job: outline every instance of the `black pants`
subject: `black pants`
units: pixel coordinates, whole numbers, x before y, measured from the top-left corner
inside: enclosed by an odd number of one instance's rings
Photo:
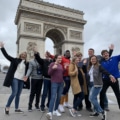
[[[112,88],[117,100],[119,108],[120,110],[120,93],[118,80],[116,78],[117,81],[114,83],[111,82],[109,78],[107,79],[103,79],[103,87],[100,94],[100,104],[103,109],[104,109],[104,100],[106,92],[109,87],[110,85],[111,87]]]
[[[77,106],[78,107],[81,102],[82,104],[82,101],[84,97],[84,93],[82,92],[79,93],[74,95],[73,103],[73,107],[76,111],[77,110]]]
[[[39,107],[40,96],[42,87],[43,79],[31,79],[31,90],[29,98],[29,108],[32,108],[32,104],[35,96],[36,96],[35,105],[35,107]]]
[[[86,109],[90,109],[91,107],[91,101],[90,103],[89,98],[89,91],[87,86],[87,92],[88,94],[86,95],[84,95],[85,102],[86,108]],[[83,106],[82,102],[81,104],[80,102],[79,108],[82,108]]]

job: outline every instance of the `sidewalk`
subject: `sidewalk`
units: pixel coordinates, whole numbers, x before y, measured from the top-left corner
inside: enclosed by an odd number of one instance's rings
[[[3,79],[5,75],[3,74],[1,75],[0,73],[0,120],[47,120],[46,116],[45,116],[47,112],[47,109],[45,113],[41,113],[41,112],[34,109],[32,112],[28,112],[28,104],[29,94],[29,90],[24,90],[23,88],[23,90],[20,101],[20,109],[24,111],[24,114],[16,114],[14,111],[14,101],[12,104],[10,110],[10,115],[6,115],[4,114],[4,110],[6,103],[7,100],[11,91],[10,88],[4,87],[2,86],[3,82]],[[107,120],[119,120],[120,118],[120,111],[118,107],[117,102],[112,90],[110,89],[109,88],[107,95],[109,99],[109,106],[110,110],[111,111],[107,112]],[[100,115],[99,117],[92,118],[94,117],[90,118],[89,115],[91,113],[85,110],[87,109],[83,108],[83,110],[78,113],[82,114],[82,116],[81,117],[77,117],[73,118],[70,114],[68,109],[66,107],[65,109],[66,113],[62,113],[62,116],[60,117],[53,116],[53,120],[101,120],[101,119]],[[69,101],[72,106],[73,96],[71,90],[70,89],[69,97]]]
[[[9,116],[4,114],[4,107],[6,103],[6,101],[8,98],[9,94],[0,94],[0,120],[47,120],[45,116],[47,112],[47,111],[44,113],[39,112],[41,111],[33,110],[32,112],[28,112],[27,107],[28,109],[27,103],[28,105],[28,99],[29,93],[25,94],[24,92],[21,96],[20,104],[20,108],[24,111],[24,114],[16,114],[14,111],[14,102],[12,103],[10,111],[10,115]],[[85,120],[101,120],[101,117],[95,118],[97,117],[93,118],[90,118],[89,116],[90,112],[86,111],[86,109],[84,109],[78,113],[82,114],[82,116],[80,117],[74,117],[76,118],[71,117],[70,113],[69,115],[69,111],[66,107],[66,112],[61,115],[63,116],[59,117],[53,116],[53,120],[72,120],[76,119]],[[120,110],[118,109],[118,105],[116,104],[115,97],[112,95],[108,95],[109,97],[109,102],[110,100],[109,106],[110,110],[111,111],[107,112],[107,120],[119,120],[120,118]],[[70,103],[72,104],[72,99],[73,97],[71,92],[69,95],[70,99]]]

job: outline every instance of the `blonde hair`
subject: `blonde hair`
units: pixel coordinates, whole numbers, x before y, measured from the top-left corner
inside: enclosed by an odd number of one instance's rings
[[[19,55],[19,58],[21,58],[21,56],[24,52],[26,55],[26,59],[27,57],[27,52],[25,50],[23,53],[22,51]]]
[[[83,55],[80,51],[75,54],[76,57],[83,56]]]
[[[79,57],[75,56],[73,57],[72,58],[72,62],[76,62],[74,61]]]

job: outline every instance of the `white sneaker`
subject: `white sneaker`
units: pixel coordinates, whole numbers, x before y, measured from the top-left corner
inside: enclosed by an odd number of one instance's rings
[[[72,110],[74,109],[69,109],[69,111],[72,117],[76,117],[76,115],[74,111]]]
[[[64,107],[68,108],[72,108],[72,104],[71,106],[68,102],[64,102]]]
[[[50,112],[46,114],[46,116],[48,120],[52,120],[52,113]]]
[[[60,114],[58,110],[55,111],[53,111],[53,115],[60,116],[61,116],[61,112]]]
[[[59,111],[63,113],[64,112],[65,112],[63,105],[60,104],[58,110],[59,108]]]

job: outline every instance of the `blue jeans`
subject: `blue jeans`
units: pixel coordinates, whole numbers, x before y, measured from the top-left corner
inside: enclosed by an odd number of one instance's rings
[[[62,82],[63,83],[58,83],[52,82],[51,85],[51,97],[49,107],[49,112],[53,112],[53,107],[55,111],[56,109],[57,111],[60,101],[61,95],[63,91],[63,89],[64,83]],[[54,106],[55,104],[55,108]]]
[[[11,88],[12,90],[12,92],[10,96],[6,105],[6,107],[10,107],[11,104],[14,98],[15,98],[15,109],[18,109],[19,107],[19,103],[20,97],[22,90],[24,82],[21,80],[14,78],[12,82]]]
[[[90,91],[89,98],[90,102],[93,104],[95,112],[99,113],[103,112],[103,110],[98,102],[97,97],[99,94],[102,88],[103,87],[95,87],[93,86]]]
[[[48,98],[47,107],[49,107],[49,105],[51,94],[51,80],[45,79],[43,81],[44,85],[43,90],[41,102],[41,106],[40,107],[44,108],[45,106],[45,100],[48,95]]]

